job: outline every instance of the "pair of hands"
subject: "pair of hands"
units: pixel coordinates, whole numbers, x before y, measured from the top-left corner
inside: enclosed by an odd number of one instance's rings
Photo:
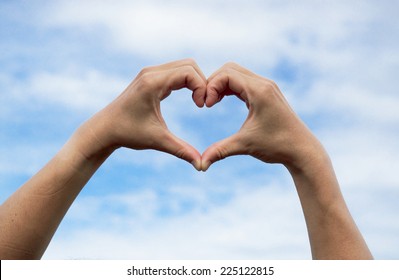
[[[120,96],[95,116],[97,128],[94,132],[103,149],[126,147],[134,149],[154,149],[172,154],[192,164],[198,170],[206,171],[210,165],[217,161],[233,155],[249,155],[269,163],[280,163],[293,167],[298,167],[309,157],[309,153],[317,146],[318,141],[307,128],[290,107],[276,84],[272,81],[257,75],[234,63],[227,63],[207,79],[194,60],[187,59],[152,67],[144,68]],[[211,107],[222,100],[225,95],[234,95],[246,103],[249,113],[247,118],[239,131],[233,135],[208,147],[202,155],[192,146],[174,135],[169,131],[160,111],[160,102],[169,96],[173,90],[177,90],[183,88],[187,88],[193,91],[192,96],[193,100],[198,107]]]
[[[303,209],[311,244],[313,257],[317,259],[368,259],[372,257],[346,206],[328,156],[320,144],[289,106],[277,86],[271,81],[261,77],[233,63],[226,64],[207,79],[193,60],[183,60],[144,69],[119,97],[81,126],[51,161],[0,206],[0,259],[33,259],[41,257],[63,217],[78,194],[94,173],[113,151],[121,146],[136,149],[155,149],[175,155],[193,164],[196,169],[206,171],[212,163],[229,156],[241,154],[251,155],[265,162],[285,164],[293,177]],[[210,146],[202,155],[190,145],[172,134],[168,129],[161,115],[160,102],[173,91],[185,87],[193,91],[193,100],[198,107],[212,107],[227,95],[235,95],[247,104],[249,111],[248,117],[237,133]]]

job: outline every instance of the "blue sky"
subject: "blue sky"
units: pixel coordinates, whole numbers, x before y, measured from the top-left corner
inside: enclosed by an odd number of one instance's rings
[[[320,139],[330,154],[350,210],[376,258],[396,260],[399,256],[399,174],[399,99],[397,80],[399,69],[399,23],[396,15],[399,5],[392,1],[241,1],[150,1],[0,1],[0,198],[2,202],[47,162],[65,142],[79,125],[118,95],[143,67],[188,57],[194,58],[207,76],[228,61],[235,61],[261,75],[275,80],[295,110]],[[52,259],[309,259],[310,252],[304,220],[293,183],[286,170],[281,165],[268,165],[246,156],[232,157],[213,165],[207,173],[198,173],[190,165],[169,155],[151,151],[134,151],[121,148],[103,165],[84,189],[67,214],[43,258]],[[201,153],[210,144],[237,131],[246,117],[246,105],[230,96],[212,109],[195,107],[187,90],[179,90],[162,102],[161,108],[169,128],[178,136],[193,144]]]

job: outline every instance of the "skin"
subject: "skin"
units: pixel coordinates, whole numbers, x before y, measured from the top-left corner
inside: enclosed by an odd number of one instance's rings
[[[319,142],[294,113],[275,84],[271,81],[256,75],[238,65],[231,63],[225,65],[206,80],[198,65],[192,60],[182,60],[158,66],[145,68],[139,74],[118,98],[79,127],[64,146],[45,167],[23,185],[0,206],[0,259],[37,259],[41,258],[57,228],[69,208],[86,183],[106,159],[119,147],[127,147],[133,149],[153,149],[172,154],[190,163],[198,170],[206,171],[212,163],[229,156],[243,154],[251,155],[267,163],[281,163],[285,165],[293,177],[303,209],[308,229],[313,258],[318,259],[368,259],[372,257],[346,206],[338,185],[329,157]],[[249,110],[248,118],[238,133],[209,147],[201,157],[197,150],[187,143],[173,135],[167,128],[160,111],[160,102],[173,91],[185,87],[193,91],[193,100],[198,107],[212,107],[226,95],[234,94],[246,103]]]
[[[168,130],[160,111],[160,102],[169,95],[171,91],[186,87],[193,91],[193,95],[204,96],[206,89],[206,79],[194,61],[190,60],[184,60],[153,67],[144,68],[131,84],[110,104],[78,128],[69,140],[48,164],[20,188],[0,206],[0,259],[40,259],[62,219],[76,197],[87,182],[104,161],[119,147],[126,147],[134,149],[153,149],[169,153],[185,160],[200,170],[201,164],[201,156],[198,151],[188,144],[175,136]]]
[[[239,131],[234,135],[210,146],[202,155],[202,169],[207,170],[212,163],[233,155],[250,155],[266,163],[281,163],[286,167],[292,176],[300,199],[307,226],[313,259],[372,259],[372,256],[363,238],[350,214],[340,190],[330,159],[324,148],[316,138],[290,107],[276,84],[272,81],[257,75],[234,63],[228,63],[208,78],[205,102],[208,107],[212,107],[226,95],[235,95],[245,102],[249,110],[248,117]]]

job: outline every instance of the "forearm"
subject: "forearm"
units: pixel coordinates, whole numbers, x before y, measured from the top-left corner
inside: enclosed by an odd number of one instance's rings
[[[303,210],[307,225],[312,254],[313,259],[372,259],[372,256],[362,236],[350,214],[343,197],[330,160],[327,154],[322,147],[314,150],[314,153],[307,158],[307,162],[301,166],[287,166],[294,180]]]
[[[99,167],[115,149],[122,146],[133,149],[153,149],[169,153],[192,163],[197,169],[201,169],[201,156],[197,150],[187,143],[173,135],[167,128],[160,111],[160,101],[170,95],[171,91],[186,87],[193,91],[193,97],[199,107],[203,105],[206,91],[206,79],[196,63],[191,60],[182,60],[162,65],[145,68],[139,74],[125,90],[115,100],[80,127],[56,156],[37,174],[9,198],[0,208],[0,258],[5,259],[40,258],[45,250],[59,224],[72,203],[83,187]]]
[[[112,149],[103,149],[96,138],[90,124],[86,123],[78,129],[64,146],[49,163],[11,196],[0,208],[0,259],[36,259],[41,258],[53,235],[70,206],[83,187],[106,158],[112,153]]]

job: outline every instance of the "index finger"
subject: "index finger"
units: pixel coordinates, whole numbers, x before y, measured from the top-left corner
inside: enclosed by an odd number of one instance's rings
[[[181,60],[175,61],[160,65],[147,67],[142,70],[141,73],[142,74],[153,72],[157,72],[168,71],[172,69],[176,69],[182,67],[189,66],[187,67],[192,67],[198,75],[204,82],[206,84],[207,80],[205,76],[200,68],[196,62],[192,59],[185,59]],[[205,92],[196,90],[194,90],[192,96],[193,100],[198,107],[203,107],[205,103]]]
[[[222,67],[219,71],[215,72],[208,80],[207,90],[206,95],[205,103],[207,107],[211,107],[222,99],[226,95],[233,94],[242,100],[247,103],[248,101],[248,94],[249,86],[253,79],[253,78],[244,73],[240,72],[233,68],[227,67]]]
[[[206,88],[206,80],[204,80],[200,73],[197,72],[195,68],[191,65],[182,65],[177,67],[169,69],[156,73],[157,83],[162,85],[163,90],[161,91],[159,97],[161,101],[170,94],[172,90],[176,90],[184,88],[187,88],[193,91],[193,95],[205,96]]]

